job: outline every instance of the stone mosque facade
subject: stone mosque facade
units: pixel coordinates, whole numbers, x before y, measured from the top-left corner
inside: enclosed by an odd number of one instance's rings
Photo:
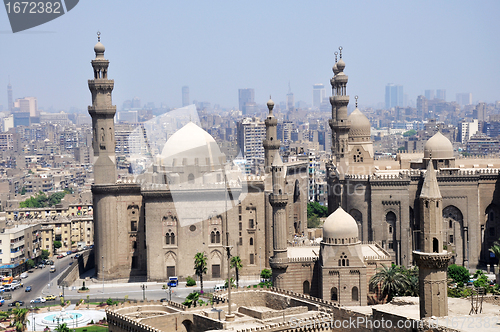
[[[457,159],[450,141],[439,132],[429,139],[422,153],[399,154],[395,160],[374,160],[369,121],[357,107],[348,117],[347,75],[343,72],[346,66],[341,53],[333,68],[331,105],[332,157],[327,166],[329,215],[324,224],[321,245],[292,246],[294,235],[306,233],[307,211],[307,162],[283,163],[279,154],[280,143],[277,139],[277,121],[273,114],[274,102],[268,101],[269,114],[265,121],[266,127],[264,176],[240,176],[226,160],[212,137],[194,123],[188,123],[169,139],[149,172],[144,175],[142,184],[131,181],[118,181],[114,151],[114,118],[116,107],[112,105],[111,96],[114,82],[107,77],[109,61],[104,59],[104,47],[99,41],[94,48],[97,57],[92,62],[95,78],[89,82],[93,102],[89,109],[93,124],[93,142],[95,162],[93,191],[97,275],[99,279],[130,279],[139,276],[152,280],[163,281],[174,275],[183,278],[194,275],[193,259],[196,252],[204,252],[208,260],[207,280],[227,278],[225,247],[230,245],[232,255],[239,255],[243,262],[242,276],[257,276],[262,268],[272,267],[275,287],[310,295],[344,305],[366,305],[374,294],[369,286],[369,280],[381,266],[393,263],[406,266],[416,265],[413,253],[423,251],[426,237],[425,217],[429,212],[422,195],[426,174],[433,174],[434,187],[438,188],[440,208],[433,210],[433,223],[440,225],[437,253],[442,254],[454,263],[473,269],[492,263],[487,249],[500,237],[499,173],[500,159]],[[228,194],[232,205],[222,211],[214,208],[214,213],[200,220],[189,213],[226,203]],[[181,222],[182,218],[192,220],[188,224]]]

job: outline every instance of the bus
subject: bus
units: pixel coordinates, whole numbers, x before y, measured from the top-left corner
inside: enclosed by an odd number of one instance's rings
[[[2,285],[8,285],[12,283],[13,279],[13,277],[11,276],[6,276],[4,277],[3,277],[2,281]]]

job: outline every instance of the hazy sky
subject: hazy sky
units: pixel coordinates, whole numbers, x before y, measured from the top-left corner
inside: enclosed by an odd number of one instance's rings
[[[92,102],[86,81],[93,76],[90,62],[94,57],[93,46],[97,41],[96,32],[100,29],[106,50],[105,57],[110,60],[109,77],[115,80],[113,102],[120,109],[124,100],[138,96],[144,104],[150,100],[158,106],[162,102],[171,107],[181,107],[181,86],[190,86],[190,100],[206,101],[226,107],[238,107],[238,88],[255,88],[256,103],[265,103],[271,94],[275,102],[285,101],[289,80],[296,99],[312,103],[312,84],[323,83],[331,95],[330,82],[335,51],[342,45],[349,80],[347,91],[353,104],[357,94],[361,105],[374,105],[384,101],[386,83],[402,84],[411,101],[428,89],[446,89],[448,101],[455,100],[455,93],[471,91],[474,101],[492,102],[499,99],[500,83],[500,1],[405,1],[401,0],[389,1],[258,1],[119,1],[115,0],[95,1],[82,0],[73,10],[50,22],[23,32],[12,34],[5,10],[0,9],[0,102],[6,110],[8,75],[13,86],[14,97],[37,96],[40,107],[62,109],[73,107],[84,109]]]

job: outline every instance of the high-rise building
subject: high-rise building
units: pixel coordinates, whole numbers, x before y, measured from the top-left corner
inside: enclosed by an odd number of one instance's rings
[[[7,88],[8,98],[8,110],[11,114],[12,113],[13,103],[12,91],[12,87],[10,83],[10,81]]]
[[[18,112],[29,113],[32,117],[36,116],[38,111],[37,106],[37,101],[36,97],[24,97],[26,98],[16,99],[16,100],[14,104],[14,108],[16,112]]]
[[[257,165],[264,162],[264,152],[263,141],[266,137],[266,127],[264,122],[257,118],[244,118],[238,122],[237,127],[238,146],[240,150],[242,157],[254,165]]]
[[[434,100],[435,98],[435,94],[434,90],[425,90],[425,93],[424,94],[427,100]]]
[[[141,108],[141,101],[138,97],[134,97],[132,101],[132,108]]]
[[[385,103],[386,109],[389,109],[397,106],[402,107],[404,107],[404,99],[403,86],[401,85],[388,84],[386,87],[385,96]]]
[[[440,89],[436,90],[436,99],[437,99],[441,100],[446,101],[446,90],[444,89]]]
[[[456,96],[456,101],[460,106],[464,106],[472,104],[472,94],[470,93],[457,93]]]
[[[484,122],[486,119],[487,118],[486,113],[486,105],[484,102],[480,102],[475,108],[473,112],[473,118]]]
[[[312,104],[313,108],[317,108],[319,109],[323,100],[326,96],[326,90],[323,84],[314,84],[313,87],[313,95]]]
[[[189,91],[189,87],[187,86],[183,86],[182,89],[182,106],[184,107],[189,105],[190,104]]]
[[[290,82],[289,84],[289,90],[286,98],[286,102],[287,110],[290,111],[294,109],[294,95],[291,91]]]
[[[240,89],[238,90],[239,94],[239,110],[243,113],[241,114],[246,115],[250,113],[251,112],[247,112],[247,107],[246,109],[247,104],[249,104],[253,107],[251,107],[252,111],[254,108],[253,106],[255,102],[254,99],[254,89],[248,88],[246,89]]]
[[[421,120],[425,119],[427,117],[428,113],[428,100],[422,95],[421,95],[417,97],[417,118]]]

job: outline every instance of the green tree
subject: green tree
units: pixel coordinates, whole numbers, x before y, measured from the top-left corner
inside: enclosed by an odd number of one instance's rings
[[[33,268],[35,264],[35,262],[31,259],[30,259],[26,261],[26,263],[29,269]]]
[[[42,249],[42,251],[41,256],[40,256],[42,260],[45,260],[49,258],[50,254],[48,250],[44,249]]]
[[[493,245],[490,249],[489,247],[489,251],[494,253],[495,257],[495,258],[500,259],[500,243],[499,241],[495,241],[493,244]]]
[[[22,187],[20,194],[23,195],[25,195],[27,191],[25,187]]]
[[[236,284],[234,278],[230,278],[231,282],[231,287],[234,288],[236,287]],[[224,285],[224,286],[227,290],[228,286],[228,279],[226,279]]]
[[[62,243],[59,241],[54,241],[53,243],[54,249],[58,249],[62,247]]]
[[[470,279],[470,274],[469,272],[465,267],[456,265],[457,264],[451,264],[448,268],[448,277],[454,280],[454,282],[459,283],[467,283]]]
[[[27,323],[29,323],[28,316],[29,310],[25,308],[21,308],[17,307],[13,310],[14,318],[12,324],[16,329],[16,332],[21,332],[25,331]]]
[[[71,331],[69,327],[68,328],[67,323],[62,323],[64,324],[59,324],[55,329],[55,331],[60,332],[69,332]]]
[[[193,303],[195,308],[198,302],[200,293],[196,292],[192,292],[187,296],[185,300],[182,304],[187,306],[190,308]]]
[[[200,277],[200,281],[201,293],[203,293],[203,275],[207,273],[207,258],[205,254],[201,252],[199,252],[195,255],[194,260],[194,264],[195,274],[199,276]]]
[[[389,267],[387,267],[382,263],[382,267],[378,269],[378,271],[370,280],[370,286],[373,288],[378,288],[381,292],[384,298],[387,296],[388,301],[392,300],[393,297],[400,294],[404,294],[405,290],[410,286],[410,282],[406,274],[402,270],[399,266],[393,264]]]
[[[412,129],[408,131],[407,131],[404,133],[403,134],[404,137],[409,137],[413,136],[417,134],[417,131],[413,129]]]
[[[328,215],[328,208],[319,204],[318,202],[309,202],[307,205],[307,215],[308,227],[311,228],[315,228],[320,226],[320,218],[327,217]]]
[[[48,200],[51,206],[53,206],[60,203],[66,194],[65,192],[58,192],[51,195]]]
[[[231,258],[231,268],[235,268],[236,276],[236,286],[239,287],[239,270],[243,267],[241,259],[239,256],[234,256],[232,257]]]
[[[272,275],[272,271],[269,269],[263,269],[260,274],[260,277],[263,279],[267,280],[271,279]]]

